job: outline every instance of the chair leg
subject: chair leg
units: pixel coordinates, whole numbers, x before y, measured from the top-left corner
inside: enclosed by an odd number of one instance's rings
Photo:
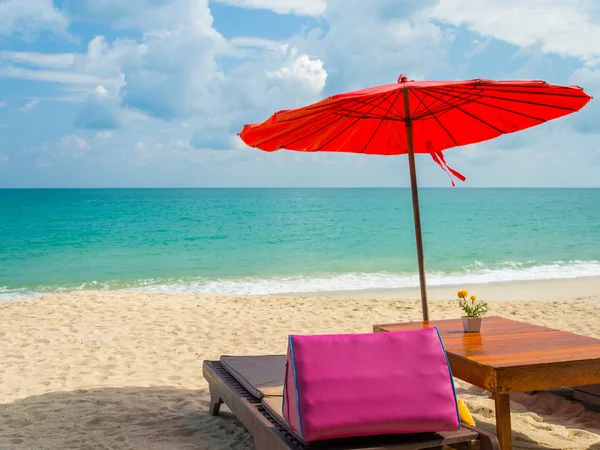
[[[213,416],[218,416],[220,412],[220,407],[222,403],[223,405],[223,400],[217,395],[212,392],[211,393],[211,399],[210,403],[209,414]]]
[[[480,433],[479,439],[481,443],[480,448],[482,450],[500,450],[500,446],[496,436],[488,433]]]
[[[500,450],[499,442],[496,436],[492,433],[485,431],[481,429],[467,426],[463,424],[462,426],[465,428],[470,429],[478,433],[479,435],[477,440],[479,441],[479,445],[475,444],[477,449],[478,448],[481,450]],[[458,450],[468,450],[473,448],[473,442],[468,443],[453,444],[449,446]]]

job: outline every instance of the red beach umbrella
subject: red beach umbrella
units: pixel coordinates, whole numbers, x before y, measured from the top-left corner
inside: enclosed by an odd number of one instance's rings
[[[413,204],[423,317],[429,320],[415,161],[414,153],[429,154],[440,167],[452,176],[464,181],[465,177],[448,166],[442,152],[448,148],[480,142],[528,128],[578,111],[592,99],[580,87],[554,85],[541,81],[497,81],[478,79],[463,81],[411,81],[401,75],[396,83],[331,96],[311,105],[295,109],[279,111],[262,123],[245,125],[239,136],[248,146],[271,152],[283,149],[307,152],[342,152],[387,155],[408,154]]]

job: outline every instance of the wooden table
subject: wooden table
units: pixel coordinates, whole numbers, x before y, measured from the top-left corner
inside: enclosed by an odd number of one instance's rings
[[[571,333],[497,317],[485,317],[480,333],[464,333],[461,319],[390,324],[373,326],[374,333],[411,330],[435,326],[439,329],[454,376],[491,392],[495,400],[497,433],[501,449],[512,450],[509,393],[522,392],[600,383],[600,340]]]

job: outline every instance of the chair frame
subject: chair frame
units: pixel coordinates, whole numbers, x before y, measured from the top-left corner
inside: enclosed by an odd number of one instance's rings
[[[204,361],[203,374],[209,385],[211,399],[209,413],[214,416],[219,416],[221,404],[225,404],[252,435],[257,450],[340,450],[344,449],[397,450],[442,449],[445,445],[458,450],[476,449],[487,450],[499,450],[498,440],[493,434],[463,425],[458,431],[421,434],[353,438],[315,443],[305,443],[296,438],[293,433],[271,415],[260,399],[254,396],[227,371],[219,361]]]

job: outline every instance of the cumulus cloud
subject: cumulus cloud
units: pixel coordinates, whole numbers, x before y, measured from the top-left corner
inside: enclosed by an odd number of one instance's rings
[[[324,87],[326,82],[327,74],[323,67],[323,62],[318,59],[312,60],[307,54],[297,55],[295,48],[291,53],[290,62],[274,71],[267,72],[268,77],[283,79],[294,79],[299,81],[309,93],[319,93]]]
[[[428,17],[428,7],[432,4],[431,0],[416,2],[408,0],[380,0],[376,3],[359,0],[329,0],[323,16],[329,25],[327,32],[312,31],[302,42],[293,41],[300,49],[324,61],[324,68],[328,74],[326,90],[329,94],[387,83],[394,83],[401,72],[413,79],[421,77],[445,66],[448,60],[447,50],[452,42],[453,34],[445,31],[439,26],[431,22]]]
[[[560,1],[554,0],[487,0],[484,9],[479,3],[468,0],[441,0],[431,11],[432,18],[457,26],[464,26],[484,36],[489,36],[520,47],[527,47],[537,45],[546,53],[555,53],[559,55],[577,57],[589,64],[597,64],[600,60],[600,14],[596,2],[585,0]]]
[[[190,24],[174,30],[164,30],[147,33],[144,38],[148,51],[133,65],[124,69],[126,84],[122,90],[122,100],[124,105],[137,109],[155,117],[167,119],[187,116],[210,111],[210,105],[214,104],[218,88],[224,77],[218,70],[215,58],[218,46],[226,43],[221,36],[210,32],[207,36]]]
[[[110,94],[108,90],[103,86],[99,84],[95,89],[84,101],[75,119],[75,126],[79,128],[98,130],[113,130],[120,127],[118,100],[116,96]]]
[[[31,38],[42,31],[49,31],[67,36],[68,34],[67,30],[69,23],[67,17],[55,7],[52,0],[2,0],[0,3],[0,35],[9,35],[15,33],[21,34],[27,38]]]

